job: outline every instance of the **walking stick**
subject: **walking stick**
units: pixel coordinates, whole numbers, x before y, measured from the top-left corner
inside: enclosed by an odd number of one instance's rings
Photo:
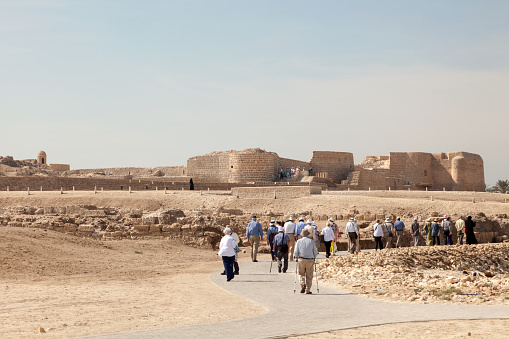
[[[296,262],[295,270],[295,274],[294,289],[294,294],[296,293],[296,289],[297,275],[297,267],[298,263]]]
[[[316,279],[317,292],[320,293],[319,290],[318,279],[316,267],[316,261],[314,258],[314,267],[315,271]]]
[[[273,261],[271,257],[271,263],[269,273],[271,273],[272,265]]]

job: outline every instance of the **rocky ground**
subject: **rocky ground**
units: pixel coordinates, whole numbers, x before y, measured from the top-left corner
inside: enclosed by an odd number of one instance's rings
[[[317,268],[323,281],[338,288],[378,299],[407,302],[428,303],[504,304],[509,305],[509,244],[415,247],[390,249],[374,252],[364,252],[354,255],[332,257],[319,263]]]

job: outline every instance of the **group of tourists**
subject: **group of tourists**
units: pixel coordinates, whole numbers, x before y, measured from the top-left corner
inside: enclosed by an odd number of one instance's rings
[[[298,172],[302,171],[306,171],[309,173],[309,177],[313,175],[313,170],[312,168],[306,169],[298,167],[287,167],[286,170],[280,167],[278,173],[279,179],[289,178],[293,178]]]
[[[463,245],[463,239],[466,238],[466,244],[477,244],[477,240],[474,231],[475,223],[470,215],[466,219],[462,216],[458,219],[454,225],[451,221],[449,215],[444,215],[443,218],[434,218],[426,220],[423,228],[423,232],[425,241],[428,246],[440,245],[440,238],[442,237],[444,245],[453,245],[453,227],[455,227],[457,232],[459,245]],[[380,250],[384,248],[382,238],[386,239],[386,247],[391,249],[394,236],[396,236],[396,247],[402,247],[402,238],[405,234],[405,225],[398,217],[394,225],[390,218],[386,218],[382,225],[378,218],[373,226],[373,235],[375,243],[375,250]],[[413,246],[418,246],[421,235],[421,229],[418,220],[414,218],[410,228],[413,241]]]

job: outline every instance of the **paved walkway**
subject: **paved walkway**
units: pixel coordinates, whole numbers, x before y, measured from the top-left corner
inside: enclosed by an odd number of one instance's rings
[[[113,339],[122,338],[225,338],[233,337],[250,338],[272,338],[306,334],[357,327],[403,322],[463,319],[509,318],[509,306],[460,305],[392,303],[378,301],[342,291],[319,284],[320,294],[316,289],[316,282],[313,282],[312,295],[299,294],[298,284],[294,295],[295,263],[291,261],[288,274],[277,273],[277,266],[275,262],[269,274],[270,261],[268,256],[263,256],[259,263],[246,262],[240,264],[240,274],[230,283],[218,272],[211,275],[211,280],[219,286],[230,292],[267,308],[268,312],[259,316],[226,322],[147,330],[142,331],[94,336],[89,338]],[[307,321],[302,321],[305,313]],[[290,321],[282,319],[294,319]]]

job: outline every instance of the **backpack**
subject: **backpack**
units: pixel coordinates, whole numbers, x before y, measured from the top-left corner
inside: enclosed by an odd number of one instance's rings
[[[279,249],[281,252],[282,253],[288,253],[289,249],[288,244],[288,242],[285,244],[278,245],[280,246]],[[285,235],[285,233],[281,233],[283,234],[282,238],[282,242],[284,241],[286,233]]]
[[[273,240],[277,233],[278,232],[272,232],[270,235],[269,240],[272,244],[273,242]]]

